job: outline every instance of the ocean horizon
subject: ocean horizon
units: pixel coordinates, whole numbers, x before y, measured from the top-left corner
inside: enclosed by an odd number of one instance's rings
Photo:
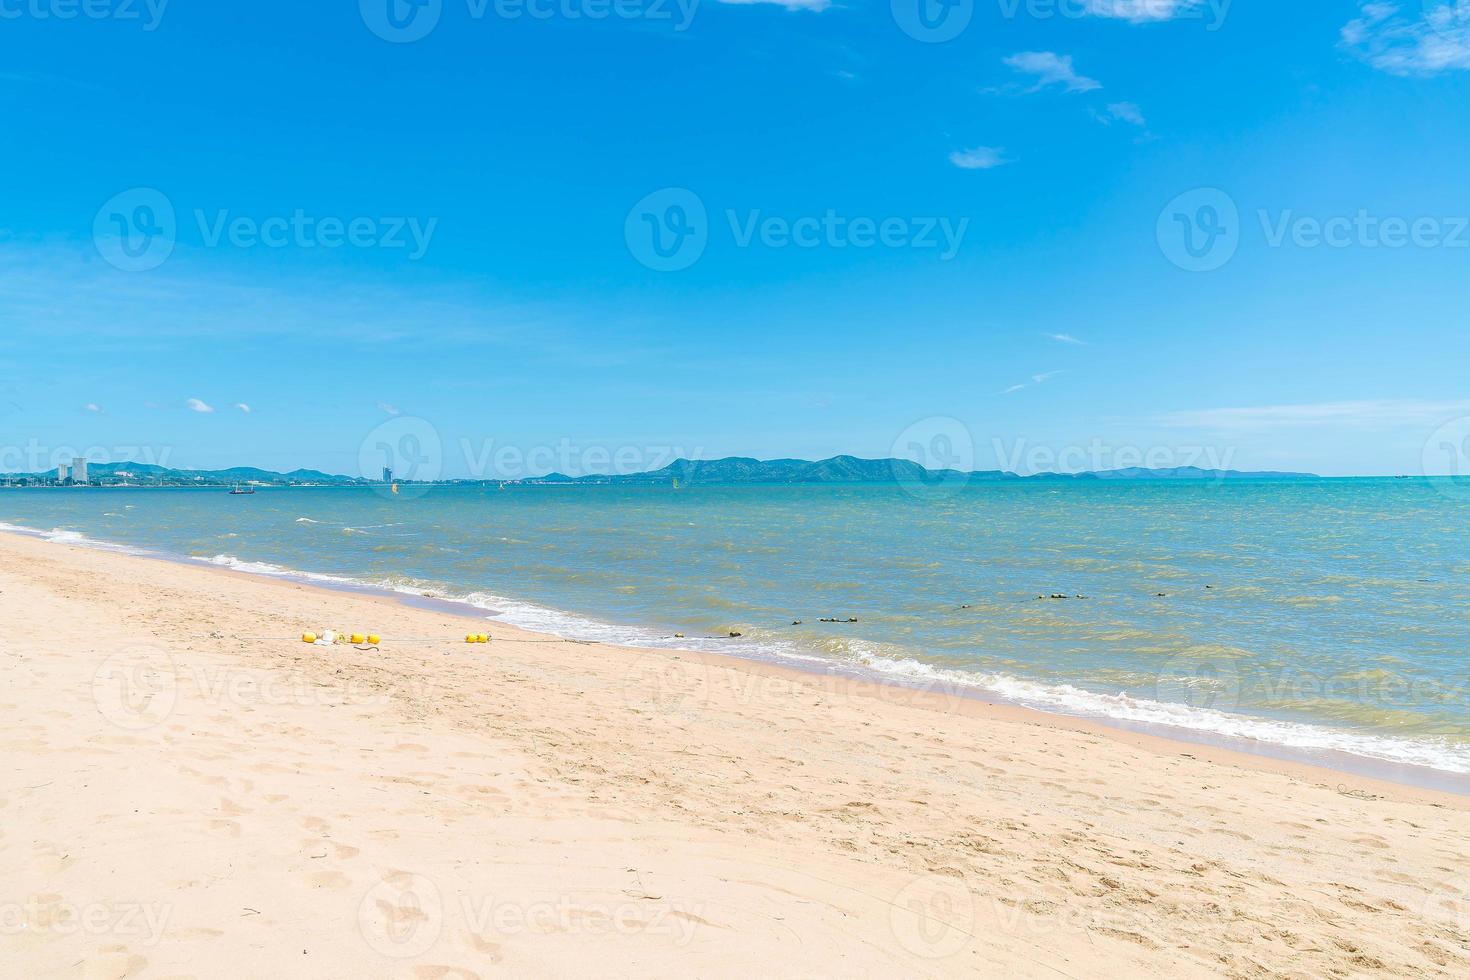
[[[1037,709],[1317,757],[1332,755],[1457,775],[1470,774],[1470,694],[1453,607],[1470,564],[1470,546],[1462,532],[1470,505],[1455,482],[1383,478],[1306,478],[1289,480],[1027,483],[926,487],[870,485],[660,488],[599,486],[515,487],[502,491],[442,488],[406,497],[365,488],[269,489],[246,499],[214,490],[120,489],[0,494],[0,528],[338,587],[369,588],[466,604],[501,622],[571,638],[640,647],[691,649],[999,700]]]

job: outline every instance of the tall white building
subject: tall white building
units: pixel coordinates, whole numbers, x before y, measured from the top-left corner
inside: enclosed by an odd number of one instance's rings
[[[89,482],[88,473],[88,461],[84,458],[74,458],[72,467],[73,479],[75,483],[85,484]]]
[[[59,464],[57,468],[57,482],[62,483],[66,482],[68,475],[68,468],[66,464]]]

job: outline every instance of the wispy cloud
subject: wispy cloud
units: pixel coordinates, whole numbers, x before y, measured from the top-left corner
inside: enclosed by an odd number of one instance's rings
[[[1065,333],[1048,333],[1045,336],[1054,341],[1061,343],[1073,345],[1086,346],[1086,342],[1072,335]]]
[[[381,411],[389,415],[394,416],[401,414],[400,408],[387,402],[379,401],[376,407]]]
[[[1435,401],[1412,399],[1387,399],[1201,410],[1170,413],[1156,417],[1155,422],[1169,426],[1231,430],[1251,430],[1304,427],[1341,426],[1366,428],[1399,425],[1437,425],[1449,419],[1470,414],[1470,401]]]
[[[1057,84],[1070,92],[1086,92],[1101,88],[1102,84],[1096,80],[1079,74],[1074,70],[1072,57],[1060,55],[1054,52],[1022,52],[1004,59],[1004,63],[1016,72],[1033,76],[1036,83],[1027,91],[1036,92]]]
[[[100,414],[103,410],[95,403],[89,403],[84,406],[85,411]]]
[[[949,156],[950,162],[961,169],[977,170],[986,170],[995,168],[1013,162],[1004,156],[1004,149],[995,147],[981,146],[968,149],[954,151]]]
[[[1095,16],[1126,20],[1135,23],[1142,23],[1172,20],[1194,11],[1203,5],[1204,0],[1084,0],[1084,10]]]
[[[22,242],[0,236],[0,345],[52,345],[67,339],[83,340],[93,354],[115,351],[133,356],[221,339],[286,340],[307,336],[350,339],[355,344],[387,346],[431,338],[436,345],[494,349],[553,362],[624,364],[644,353],[635,347],[614,351],[586,342],[604,327],[571,305],[513,300],[468,283],[413,290],[357,276],[327,277],[285,273],[266,284],[220,262],[217,255],[191,253],[181,247],[165,266],[144,276],[120,271],[98,261],[91,243]]]
[[[235,403],[233,407],[241,412],[245,414],[251,414],[253,410],[249,404],[241,402],[242,403]]]
[[[197,398],[189,398],[186,403],[189,410],[198,413],[212,413],[216,410],[212,406]]]
[[[1013,385],[1000,392],[1001,395],[1008,395],[1035,385],[1040,385],[1065,372],[1058,370],[1054,371],[1033,374],[1030,383],[1022,383]]]
[[[1120,102],[1107,105],[1106,110],[1108,116],[1113,120],[1119,120],[1140,127],[1145,127],[1147,123],[1139,106],[1130,102]]]
[[[1470,0],[1420,0],[1406,12],[1397,3],[1371,2],[1361,4],[1359,17],[1346,24],[1340,32],[1343,46],[1374,67],[1391,74],[1406,76],[1439,74],[1447,71],[1470,70]]]

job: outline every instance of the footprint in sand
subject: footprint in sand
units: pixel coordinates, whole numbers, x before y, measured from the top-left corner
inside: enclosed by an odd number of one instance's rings
[[[383,955],[395,958],[413,958],[427,953],[438,940],[444,924],[444,909],[442,895],[433,881],[423,876],[395,870],[387,874],[363,896],[359,904],[357,918],[360,933],[371,947]]]
[[[332,890],[342,890],[350,887],[351,881],[347,876],[338,871],[332,870],[324,870],[309,874],[306,879],[312,888],[324,888]]]
[[[480,980],[480,975],[467,970],[441,965],[432,965],[426,964],[417,966],[413,969],[413,976],[418,980]]]
[[[91,955],[86,956],[81,963],[80,976],[85,980],[122,980],[140,975],[147,966],[147,959],[140,955],[130,953],[125,947],[106,947]]]
[[[222,833],[228,836],[237,838],[242,835],[241,825],[237,822],[232,820],[213,819],[208,822],[208,828],[212,831]]]

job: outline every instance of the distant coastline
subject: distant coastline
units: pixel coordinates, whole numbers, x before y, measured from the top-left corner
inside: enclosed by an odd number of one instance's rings
[[[623,486],[854,485],[956,486],[978,483],[1110,481],[1130,482],[1321,479],[1312,473],[1222,470],[1182,467],[1163,469],[1130,468],[1114,470],[1024,475],[1001,470],[969,471],[929,469],[911,461],[900,459],[865,459],[844,455],[818,461],[791,459],[763,460],[741,457],[706,460],[679,459],[660,469],[629,474],[596,474],[579,476],[551,473],[538,477],[504,478],[491,477],[424,481],[405,478],[396,482],[416,486],[529,486],[608,485]],[[303,469],[283,473],[251,467],[204,470],[176,469],[148,463],[92,463],[86,483],[63,481],[51,472],[0,474],[0,489],[89,487],[100,488],[210,488],[240,485],[255,487],[384,487],[389,482]]]

